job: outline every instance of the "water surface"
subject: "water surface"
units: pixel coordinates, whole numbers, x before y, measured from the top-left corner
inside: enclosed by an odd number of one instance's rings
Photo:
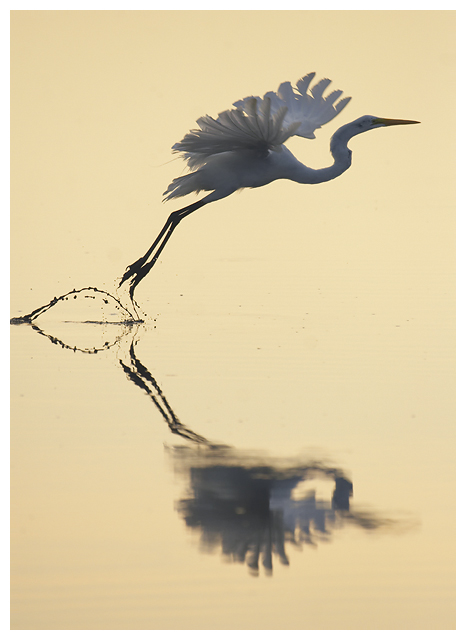
[[[75,309],[90,315],[96,307],[104,320],[118,321],[99,300],[57,308],[37,318],[36,325],[12,326],[12,628],[214,629],[445,628],[454,625],[454,452],[448,380],[452,370],[447,351],[425,340],[426,334],[438,335],[434,318],[421,314],[428,301],[402,297],[399,309],[383,311],[370,277],[360,299],[350,307],[347,292],[312,290],[305,301],[302,281],[293,286],[295,305],[276,306],[276,297],[244,292],[242,304],[229,310],[228,298],[205,293],[196,313],[190,295],[178,295],[142,326],[64,321],[62,314]],[[243,281],[252,265],[237,263],[234,270]]]

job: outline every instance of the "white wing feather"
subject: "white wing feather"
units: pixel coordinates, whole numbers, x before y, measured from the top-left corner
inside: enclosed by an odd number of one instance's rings
[[[251,98],[245,100],[242,108],[228,110],[219,114],[217,119],[207,116],[201,117],[197,122],[199,129],[193,129],[179,142],[172,147],[173,151],[181,153],[188,163],[189,168],[194,169],[204,164],[209,156],[225,152],[251,150],[266,154],[268,149],[278,147],[294,134],[300,123],[290,122],[285,127],[283,123],[287,110],[286,106],[281,106],[272,113],[271,100],[266,98],[258,100]]]
[[[316,73],[309,73],[296,83],[296,90],[289,81],[282,83],[276,93],[270,91],[263,98],[271,98],[272,113],[285,105],[288,109],[283,122],[284,127],[296,122],[301,122],[294,135],[311,139],[315,138],[314,131],[334,118],[348,103],[352,99],[349,97],[345,98],[336,103],[343,91],[334,91],[323,97],[325,91],[332,81],[327,78],[319,81],[310,89],[310,95],[307,91]],[[243,108],[244,100],[233,103],[238,108]],[[258,104],[261,99],[256,97]]]

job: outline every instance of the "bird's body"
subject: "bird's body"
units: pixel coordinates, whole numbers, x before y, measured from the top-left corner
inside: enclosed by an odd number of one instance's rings
[[[265,154],[260,155],[251,150],[228,152],[223,152],[210,157],[208,162],[195,172],[174,180],[174,191],[168,195],[167,199],[183,196],[193,192],[207,191],[212,193],[204,199],[206,203],[221,199],[240,189],[261,187],[279,179],[289,179],[298,182],[307,182],[311,183],[313,170],[307,167],[296,159],[296,158],[284,145],[280,151],[268,150]]]
[[[308,94],[308,88],[315,74],[311,73],[298,81],[294,89],[289,82],[282,83],[276,93],[269,92],[262,98],[250,97],[233,104],[236,108],[220,113],[216,120],[206,115],[198,120],[199,129],[192,130],[178,143],[173,146],[173,152],[181,154],[192,172],[174,179],[164,194],[166,200],[201,192],[210,192],[200,200],[171,214],[159,235],[144,256],[128,267],[120,283],[130,280],[130,295],[133,300],[134,289],[155,263],[175,228],[182,219],[204,205],[226,197],[241,189],[260,187],[279,179],[286,179],[305,184],[315,184],[331,180],[339,176],[351,166],[352,154],[347,145],[349,140],[356,135],[379,127],[416,123],[409,120],[393,120],[371,116],[364,116],[339,128],[331,138],[330,149],[334,162],[330,167],[313,169],[301,163],[283,143],[293,135],[313,139],[314,131],[333,118],[346,106],[350,98],[339,99],[342,91],[333,91],[324,98],[323,93],[331,81],[326,79],[315,84]]]

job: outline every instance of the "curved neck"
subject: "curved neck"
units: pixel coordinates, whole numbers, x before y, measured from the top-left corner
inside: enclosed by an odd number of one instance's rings
[[[344,125],[335,132],[330,141],[330,151],[334,159],[333,165],[320,169],[311,169],[302,165],[302,169],[297,178],[294,178],[297,182],[309,184],[314,184],[329,181],[339,176],[347,170],[351,165],[352,157],[352,153],[347,144],[354,133],[350,134],[347,125]]]

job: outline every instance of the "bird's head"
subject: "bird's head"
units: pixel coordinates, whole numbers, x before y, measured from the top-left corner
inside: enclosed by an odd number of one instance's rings
[[[337,150],[339,144],[346,144],[351,138],[364,132],[383,127],[406,124],[417,124],[418,121],[395,119],[382,118],[368,115],[359,118],[343,126],[335,132],[331,142],[331,149]]]
[[[330,146],[333,156],[341,150],[341,144],[347,149],[346,145],[351,138],[364,132],[383,127],[406,124],[415,124],[419,123],[418,121],[395,119],[388,119],[367,115],[359,118],[343,126],[335,132],[331,140]]]
[[[397,125],[416,124],[420,122],[416,121],[399,119],[390,119],[366,115],[359,118],[352,123],[354,131],[353,135],[374,129],[384,127]]]

